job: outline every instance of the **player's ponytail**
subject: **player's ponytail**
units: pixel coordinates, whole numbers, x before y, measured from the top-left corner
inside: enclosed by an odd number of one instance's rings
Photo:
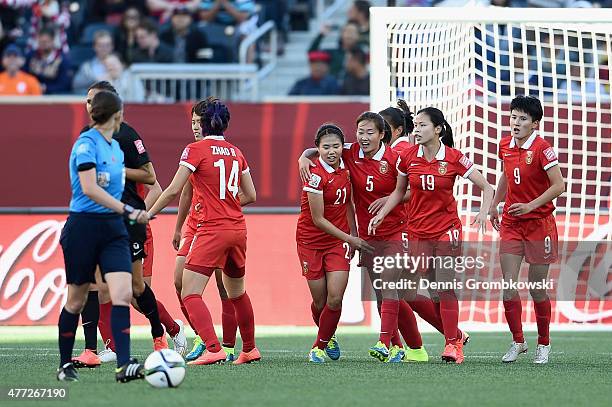
[[[331,123],[325,123],[319,127],[316,134],[315,139],[315,144],[318,148],[322,137],[328,135],[332,134],[337,136],[343,145],[345,140],[343,132],[341,128],[335,124]]]
[[[385,119],[384,124],[384,135],[382,141],[383,143],[388,144],[391,142],[392,138],[392,130],[388,122]]]
[[[222,103],[217,99],[212,99],[206,106],[201,117],[201,125],[204,135],[213,135],[222,136],[224,132],[227,128],[230,120],[230,114],[227,106]]]
[[[413,114],[404,100],[400,99],[398,101],[398,107],[389,107],[379,112],[379,113],[391,127],[396,129],[401,127],[401,131],[398,137],[403,137],[412,132],[414,128],[413,119]]]
[[[426,114],[430,119],[434,126],[435,127],[441,127],[441,131],[439,137],[441,142],[445,145],[449,147],[454,147],[453,133],[451,127],[444,117],[444,114],[438,109],[434,107],[427,107],[420,110],[416,114]]]

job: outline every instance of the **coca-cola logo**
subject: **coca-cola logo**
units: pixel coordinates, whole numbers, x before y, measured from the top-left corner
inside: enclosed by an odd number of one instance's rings
[[[65,303],[66,289],[65,272],[63,268],[54,268],[46,272],[41,272],[38,268],[43,268],[59,247],[59,239],[64,222],[53,220],[46,220],[32,226],[15,239],[6,249],[0,245],[0,321],[5,321],[14,316],[25,306],[28,320],[37,321],[42,319],[53,310],[56,310]],[[31,246],[31,261],[23,260],[22,256],[28,253]],[[24,267],[20,268],[18,263],[23,263]]]

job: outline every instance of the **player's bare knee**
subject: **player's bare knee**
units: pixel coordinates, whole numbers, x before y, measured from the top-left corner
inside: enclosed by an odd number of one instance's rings
[[[145,288],[145,284],[143,280],[132,280],[132,287],[133,295],[137,297],[141,295],[144,292]]]
[[[531,288],[530,293],[530,294],[534,302],[540,302],[544,301],[548,299],[548,296],[546,290],[532,289]]]
[[[335,310],[341,308],[342,304],[342,295],[328,294],[327,301],[327,305],[330,309]]]
[[[518,292],[515,290],[504,290],[503,295],[503,300],[505,301],[509,301],[514,299],[518,297]]]

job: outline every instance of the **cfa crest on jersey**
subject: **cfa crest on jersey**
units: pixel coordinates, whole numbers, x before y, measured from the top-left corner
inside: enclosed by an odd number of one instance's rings
[[[380,162],[380,166],[379,170],[381,174],[385,174],[388,172],[389,168],[389,164],[387,161],[383,160]]]
[[[302,264],[302,275],[305,276],[307,275],[309,270],[308,265],[308,264],[305,260]]]
[[[525,160],[526,164],[531,164],[533,160],[533,151],[527,151],[526,157]]]
[[[312,173],[309,182],[309,186],[313,187],[314,188],[318,188],[321,181],[321,177],[319,175]]]
[[[443,175],[447,173],[448,162],[439,162],[439,166],[438,170],[440,175]]]

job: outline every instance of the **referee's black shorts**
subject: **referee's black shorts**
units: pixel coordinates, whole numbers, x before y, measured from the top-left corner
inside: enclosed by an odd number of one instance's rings
[[[141,260],[147,256],[147,253],[145,252],[146,232],[146,225],[137,223],[133,224],[126,220],[125,223],[130,242],[131,261],[133,262]]]
[[[71,212],[65,224],[61,234],[60,241],[63,251],[67,284],[73,284],[80,285],[86,283],[95,283],[95,267],[99,265],[103,278],[107,272],[131,272],[131,266],[128,234],[126,230],[122,216],[114,214],[78,213]]]

